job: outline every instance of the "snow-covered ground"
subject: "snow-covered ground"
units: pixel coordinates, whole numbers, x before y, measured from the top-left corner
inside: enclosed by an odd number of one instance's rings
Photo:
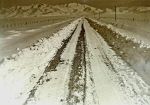
[[[106,26],[111,29],[123,36],[127,38],[127,39],[131,39],[132,40],[136,43],[142,44],[141,45],[141,47],[145,47],[150,48],[150,34],[149,36],[150,32],[149,29],[150,23],[145,21],[138,21],[122,20],[118,19],[117,22],[113,19],[95,19],[97,20],[93,20],[100,24]]]
[[[94,18],[99,21],[107,24],[108,26],[109,24],[109,28],[111,28],[116,31],[116,32],[128,37],[128,38],[132,38],[137,40],[138,41],[144,41],[141,43],[150,44],[150,33],[149,29],[150,25],[150,20],[149,18],[150,14],[149,7],[133,7],[129,8],[125,7],[118,7],[117,9],[116,16],[117,16],[115,21],[115,14],[114,10],[110,9],[106,9],[106,12],[100,14],[100,19],[98,15],[94,17]]]
[[[60,22],[47,25],[43,25],[36,27],[34,25],[34,29],[33,27],[29,28],[17,29],[13,28],[15,29],[8,29],[0,33],[3,35],[0,35],[0,45],[1,43],[0,50],[1,50],[0,53],[0,60],[5,57],[9,57],[11,55],[24,48],[30,46],[34,43],[39,39],[43,37],[50,36],[52,36],[54,32],[56,32],[68,24],[72,21],[72,19],[68,19],[70,20],[67,20]]]
[[[98,32],[91,27],[87,20],[80,18],[62,29],[50,37],[41,38],[38,42],[31,46],[22,50],[15,54],[10,58],[5,59],[0,65],[0,98],[4,100],[0,100],[0,104],[7,105],[71,105],[125,105],[150,105],[150,86],[146,84],[138,74],[132,69],[128,65],[125,61],[124,61],[111,49]]]
[[[91,63],[91,68],[93,71],[93,77],[95,81],[95,86],[97,93],[98,98],[99,96],[99,104],[102,105],[149,105],[150,103],[150,99],[149,95],[150,91],[149,90],[149,86],[138,76],[136,72],[129,67],[128,66],[123,60],[114,53],[101,36],[86,23],[85,24],[86,34],[87,38],[87,42],[89,50],[89,59]]]
[[[119,18],[117,22],[113,21],[115,20],[113,18],[111,22],[110,20],[112,19],[104,19],[106,20],[102,20],[110,26],[107,27],[111,28],[116,31],[116,32],[122,34],[120,35],[127,36],[129,38],[139,42],[140,44],[141,42],[144,46],[144,44],[148,47],[147,45],[150,45],[150,30],[149,32],[150,22],[148,21],[137,21],[123,20],[119,20]]]
[[[91,26],[98,32],[101,34],[101,35],[112,49],[126,62],[127,62],[129,66],[133,68],[142,78],[146,83],[150,84],[149,78],[150,74],[149,68],[150,61],[149,56],[150,58],[150,48],[144,47],[145,45],[145,43],[138,43],[138,41],[134,39],[132,39],[128,36],[129,37],[124,36],[120,33],[116,33],[111,27],[106,24],[103,24],[99,22],[98,23],[90,20],[88,18],[88,22],[89,21]]]

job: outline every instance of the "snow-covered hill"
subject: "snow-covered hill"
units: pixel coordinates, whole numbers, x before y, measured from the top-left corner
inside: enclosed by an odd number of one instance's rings
[[[81,14],[79,15],[88,14],[92,14],[96,12],[103,12],[103,10],[97,9],[93,7],[86,5],[79,4],[73,3],[70,4],[60,5],[51,6],[53,5],[40,4],[28,6],[17,6],[6,9],[4,9],[0,10],[0,16],[1,18],[8,17],[27,17],[31,16],[31,17],[48,16],[59,16],[68,15],[72,14],[70,15],[74,15]]]
[[[53,5],[55,6],[44,4],[39,4],[27,6],[16,6],[5,9],[4,8],[0,10],[0,18],[15,17],[32,17],[49,16],[67,16],[65,15],[74,16],[91,15],[93,15],[92,16],[100,13],[109,14],[114,14],[115,11],[114,8],[110,8],[100,9],[93,7],[87,5],[74,3],[69,3],[71,4]],[[126,14],[139,13],[137,14],[144,13],[149,13],[150,11],[150,7],[121,7],[117,7],[117,14]]]

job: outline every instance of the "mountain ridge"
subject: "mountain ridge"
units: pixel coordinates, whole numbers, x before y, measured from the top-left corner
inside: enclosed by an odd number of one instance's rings
[[[150,1],[148,0],[54,0],[56,1],[52,0],[0,0],[0,7],[3,8],[1,7],[7,8],[13,6],[19,5],[20,6],[24,6],[34,4],[48,4],[53,5],[64,4],[76,2],[81,3],[87,4],[97,8],[113,8],[115,5],[120,6],[132,7],[133,6],[150,6]]]

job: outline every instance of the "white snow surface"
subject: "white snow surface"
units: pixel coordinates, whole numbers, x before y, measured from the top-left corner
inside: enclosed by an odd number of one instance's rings
[[[0,95],[1,101],[0,99],[0,104],[5,105],[19,105],[23,104],[23,103],[28,96],[29,92],[33,87],[36,83],[48,64],[48,63],[52,58],[55,54],[58,48],[60,48],[62,43],[62,40],[67,38],[75,28],[78,23],[80,19],[78,19],[71,24],[66,27],[65,27],[57,33],[54,34],[52,38],[51,36],[49,39],[44,38],[40,39],[38,43],[37,44],[36,42],[34,47],[32,46],[28,48],[26,48],[20,51],[16,54],[14,54],[12,55],[10,60],[6,59],[4,59],[4,61],[0,66],[0,73],[1,71],[0,78]]]
[[[87,39],[87,45],[89,52],[89,62],[91,62],[91,69],[93,73],[94,82],[95,84],[96,94],[98,98],[98,102],[97,100],[94,105],[100,104],[101,105],[149,105],[150,103],[150,86],[145,83],[140,76],[125,63],[121,58],[116,55],[114,51],[110,48],[101,36],[93,29],[90,26],[86,21],[84,25],[85,26],[85,30]],[[112,63],[110,64],[114,67],[111,67],[109,63],[109,66],[103,62]]]

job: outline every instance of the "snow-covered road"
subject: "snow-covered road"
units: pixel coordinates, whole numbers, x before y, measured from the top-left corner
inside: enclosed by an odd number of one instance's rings
[[[86,19],[80,18],[70,24],[50,37],[41,38],[38,42],[28,48],[24,49],[11,57],[10,59],[5,59],[0,65],[0,100],[0,104],[7,105],[150,105],[150,86],[146,84],[138,74],[124,61],[115,53],[99,33],[95,30],[90,25]]]

